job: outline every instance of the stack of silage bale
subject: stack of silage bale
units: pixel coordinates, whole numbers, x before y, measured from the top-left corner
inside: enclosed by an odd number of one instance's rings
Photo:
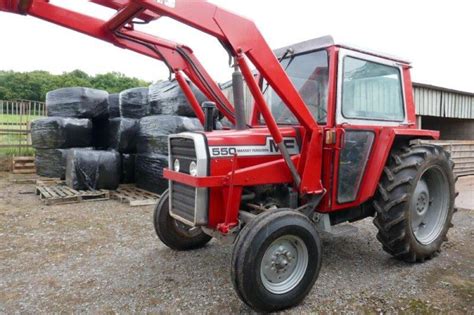
[[[32,143],[36,150],[36,168],[39,175],[47,177],[58,177],[66,180],[70,187],[76,189],[115,189],[120,182],[116,178],[120,172],[120,156],[112,151],[92,151],[96,143],[96,127],[109,118],[109,94],[104,91],[89,88],[75,87],[55,90],[47,93],[46,100],[48,118],[38,119],[32,122]]]
[[[126,90],[117,95],[117,117],[111,114],[109,134],[109,148],[112,148],[120,152],[122,161],[121,180],[122,183],[135,183],[136,140],[138,129],[138,123],[139,119],[150,114],[148,96],[148,87],[140,87]]]
[[[92,120],[106,116],[108,111],[108,93],[104,91],[79,87],[77,88],[64,88],[49,92],[46,94],[47,113],[49,117],[36,120],[32,122],[31,129],[32,144],[36,151],[36,157],[35,161],[37,172],[41,176],[61,178],[65,179],[65,168],[67,151],[72,148],[85,148],[92,146],[92,135],[93,127]]]
[[[177,82],[173,80],[161,82],[151,86],[129,89],[117,94],[109,94],[103,91],[86,88],[67,88],[49,92],[46,100],[49,117],[34,121],[32,125],[33,144],[37,151],[36,159],[38,174],[44,176],[65,178],[68,185],[75,189],[115,189],[119,183],[136,183],[138,187],[161,194],[168,186],[167,181],[162,177],[163,169],[168,166],[168,135],[186,131],[203,130],[201,125]],[[204,95],[191,85],[192,90],[201,104],[205,99]]]
[[[138,129],[138,119],[149,113],[148,87],[130,89],[117,94],[108,95],[108,115],[93,120],[93,144],[97,151],[88,153],[81,150],[74,150],[68,153],[66,172],[66,184],[75,189],[116,189],[120,183],[133,183],[135,179],[135,168],[136,136]]]

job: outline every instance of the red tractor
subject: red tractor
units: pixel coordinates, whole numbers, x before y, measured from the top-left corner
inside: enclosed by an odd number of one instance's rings
[[[406,262],[421,262],[436,255],[446,238],[454,211],[455,179],[449,154],[440,147],[420,143],[419,139],[438,139],[438,132],[417,129],[409,62],[397,58],[335,43],[328,36],[272,51],[253,22],[202,0],[95,0],[91,1],[118,10],[110,20],[105,21],[54,5],[45,0],[0,0],[0,10],[32,15],[160,60],[166,63],[186,94],[198,117],[205,126],[205,131],[172,135],[169,140],[169,168],[163,174],[169,181],[169,190],[162,195],[155,211],[154,221],[156,232],[164,244],[175,250],[187,250],[202,247],[214,237],[234,241],[231,271],[233,284],[240,298],[255,310],[272,311],[294,306],[304,299],[317,279],[321,264],[321,243],[318,231],[331,231],[332,226],[373,216],[378,232],[377,237],[386,252]],[[217,38],[234,61],[233,90],[234,106],[224,95],[188,47],[138,31],[134,27],[136,23],[149,23],[163,16],[186,24]],[[246,121],[243,100],[243,78],[255,101],[250,120]],[[200,105],[189,88],[185,75],[212,101]],[[216,129],[215,106],[234,127]]]

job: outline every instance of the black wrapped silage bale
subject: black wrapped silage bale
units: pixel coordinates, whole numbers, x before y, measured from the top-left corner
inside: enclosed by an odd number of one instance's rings
[[[130,118],[139,119],[146,116],[150,115],[150,108],[148,96],[149,91],[148,87],[140,87],[126,90],[121,92],[119,96],[119,104],[120,116],[126,118]]]
[[[121,183],[127,184],[131,183],[135,183],[135,168],[136,154],[121,154],[122,161],[121,165],[122,169],[121,176]]]
[[[35,159],[36,173],[41,176],[51,178],[56,178],[65,179],[66,165],[67,154],[69,150],[72,150],[76,148],[69,149],[35,149]],[[86,150],[91,150],[94,148],[80,148]]]
[[[156,193],[160,194],[164,192],[168,187],[168,180],[163,177],[163,169],[168,167],[168,156],[157,154],[137,154],[135,164],[135,172],[136,186],[143,189]]]
[[[108,99],[109,95],[107,91],[81,87],[73,87],[71,88],[63,88],[48,92],[46,95],[46,104],[48,116],[55,117],[91,118],[108,117]]]
[[[154,84],[149,87],[149,98],[151,111],[151,115],[174,115],[192,117],[197,117],[193,109],[189,103],[184,93],[175,79],[171,81],[164,81]],[[201,104],[208,99],[205,96],[197,87],[192,84],[190,86],[199,104]]]
[[[197,118],[193,118],[167,115],[157,115],[155,116],[150,116],[140,119],[139,123],[137,141],[137,153],[153,153],[167,155],[168,153],[168,135],[189,131],[197,131],[204,130],[200,122]]]
[[[51,178],[65,178],[65,157],[68,149],[35,149],[35,159],[36,173],[41,176]]]
[[[68,150],[67,156],[66,169],[66,183],[70,188],[78,190],[85,190],[108,189],[113,190],[117,188],[120,182],[121,172],[121,158],[119,153],[115,151],[94,151],[79,149]]]
[[[114,93],[116,94],[110,94],[108,98],[108,106],[109,118],[115,118],[120,117],[119,97],[119,93]]]
[[[35,149],[54,149],[61,148],[84,147],[91,146],[92,130],[92,122],[88,119],[67,118],[59,117],[48,117],[34,120],[31,124],[31,132],[32,144]]]

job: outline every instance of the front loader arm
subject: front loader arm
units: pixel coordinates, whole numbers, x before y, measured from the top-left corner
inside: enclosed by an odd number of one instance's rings
[[[168,66],[169,70],[179,76],[183,73],[205,94],[207,98],[214,101],[219,109],[231,122],[235,123],[233,107],[207,72],[194,55],[191,49],[183,45],[135,30],[133,23],[137,18],[149,23],[158,16],[126,0],[98,0],[92,1],[119,11],[108,22],[97,18],[60,7],[50,3],[46,0],[0,0],[0,11],[29,15],[82,33],[113,44],[121,48],[128,49],[164,62]],[[204,123],[204,114],[196,99],[191,93],[187,93],[190,103],[199,119]],[[181,87],[185,90],[189,87],[184,84],[186,80],[177,80]]]
[[[22,14],[28,14],[109,42],[123,48],[129,49],[165,62],[172,72],[186,74],[209,99],[214,101],[220,110],[231,122],[235,123],[234,109],[217,85],[194,56],[189,48],[157,37],[134,30],[134,23],[137,18],[147,23],[165,16],[209,34],[219,40],[225,48],[237,61],[259,109],[294,178],[295,183],[301,192],[321,193],[323,189],[320,180],[307,181],[303,175],[303,182],[284,145],[282,136],[248,65],[247,60],[251,61],[263,77],[281,98],[306,131],[303,146],[303,152],[298,169],[303,172],[308,161],[316,167],[320,163],[318,154],[305,154],[310,143],[317,143],[316,139],[322,139],[322,132],[303,100],[267,43],[253,22],[203,0],[91,0],[95,3],[115,9],[117,13],[108,22],[54,5],[47,0],[0,0],[0,10]],[[203,117],[201,108],[195,108],[199,117]],[[197,104],[193,99],[190,104]]]

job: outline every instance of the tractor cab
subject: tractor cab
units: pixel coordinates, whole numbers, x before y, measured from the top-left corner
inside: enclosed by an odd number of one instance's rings
[[[394,125],[404,125],[407,121],[404,94],[404,81],[405,69],[409,69],[409,62],[395,57],[335,43],[331,36],[326,36],[275,50],[275,54],[309,109],[313,117],[319,125],[325,125],[337,123],[372,124],[376,122],[390,122]],[[293,125],[298,124],[296,117],[290,112],[276,92],[267,83],[263,82],[263,91],[268,105],[279,125]],[[336,108],[337,112],[330,112],[328,98],[330,94],[337,97]],[[329,91],[330,82],[333,90]]]

